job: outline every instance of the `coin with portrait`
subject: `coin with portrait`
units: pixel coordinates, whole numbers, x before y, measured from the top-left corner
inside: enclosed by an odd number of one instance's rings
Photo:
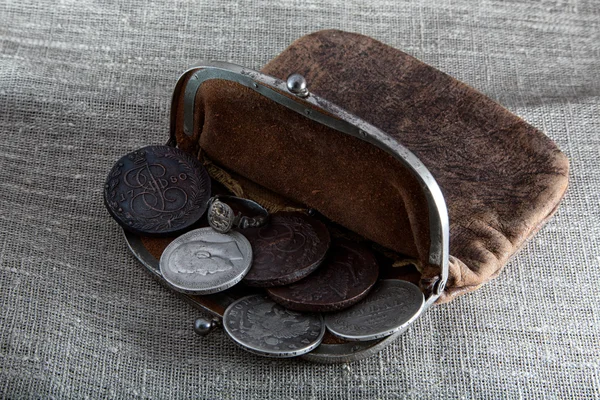
[[[180,292],[192,294],[209,294],[219,292],[227,289],[238,283],[250,269],[252,258],[252,250],[249,242],[242,234],[235,232],[224,234],[218,232],[208,227],[191,231],[177,238],[167,246],[161,256],[159,264],[161,274],[168,284],[174,289]]]

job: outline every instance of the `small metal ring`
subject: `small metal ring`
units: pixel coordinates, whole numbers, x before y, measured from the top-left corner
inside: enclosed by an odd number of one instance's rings
[[[221,233],[226,233],[235,228],[243,229],[263,226],[268,220],[269,214],[267,210],[257,203],[251,200],[233,196],[214,196],[209,202],[207,218],[210,226],[217,231]]]

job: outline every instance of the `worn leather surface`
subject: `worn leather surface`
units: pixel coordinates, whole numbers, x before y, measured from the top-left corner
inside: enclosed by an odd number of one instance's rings
[[[335,103],[387,132],[416,154],[436,178],[446,199],[450,220],[450,278],[441,302],[474,289],[496,276],[509,259],[542,225],[556,209],[567,187],[568,161],[552,141],[541,132],[476,90],[400,51],[368,37],[348,32],[327,30],[302,37],[264,67],[263,72],[284,79],[294,71],[306,76],[310,91]],[[423,195],[413,176],[390,156],[366,143],[319,125],[235,83],[211,80],[202,86],[197,96],[196,131],[191,139],[182,133],[182,122],[176,128],[179,146],[186,151],[205,154],[215,163],[236,174],[285,197],[316,209],[331,220],[389,249],[417,259],[421,268],[421,284],[426,290],[437,278],[439,270],[427,264],[428,240],[428,217]],[[181,97],[175,109],[181,122]]]

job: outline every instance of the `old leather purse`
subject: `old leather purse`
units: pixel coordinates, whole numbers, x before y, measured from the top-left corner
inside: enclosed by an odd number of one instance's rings
[[[448,301],[460,294],[474,290],[497,275],[510,258],[554,213],[567,188],[568,178],[568,160],[552,141],[541,132],[476,90],[409,55],[366,36],[329,29],[301,37],[260,71],[283,80],[292,73],[300,73],[306,78],[310,92],[334,103],[384,131],[414,153],[434,176],[446,200],[450,224],[450,256],[448,281],[439,301]],[[254,199],[271,210],[306,208],[318,211],[336,226],[371,242],[398,267],[408,264],[416,265],[419,284],[424,292],[431,291],[440,278],[440,267],[431,265],[428,258],[430,246],[428,211],[422,187],[396,159],[371,144],[341,133],[295,112],[238,83],[216,79],[205,82],[197,91],[193,115],[193,132],[184,128],[184,88],[193,74],[187,73],[181,79],[173,99],[171,140],[182,149],[203,159],[214,179],[224,184],[237,195]],[[399,268],[400,274],[411,275],[407,268]]]
[[[476,288],[497,276],[510,257],[543,226],[556,210],[568,185],[568,160],[547,136],[476,90],[398,50],[359,34],[328,30],[301,37],[258,72],[226,63],[211,62],[187,70],[179,79],[172,98],[170,144],[202,159],[216,187],[240,197],[253,199],[272,212],[283,210],[312,210],[327,224],[332,236],[344,236],[370,244],[379,259],[381,278],[400,278],[418,284],[427,300],[425,309],[435,301],[444,302]],[[326,334],[321,346],[302,357],[315,362],[353,361],[375,353],[395,339],[400,331],[386,338],[368,342],[345,342]],[[241,284],[222,293],[202,296],[184,295],[185,300],[217,317],[213,322],[199,319],[197,332],[204,334],[217,323],[230,303],[252,291]],[[159,282],[158,259],[172,239],[140,237],[124,232],[131,251]],[[308,92],[292,90],[286,78],[294,73],[301,74],[308,83]]]

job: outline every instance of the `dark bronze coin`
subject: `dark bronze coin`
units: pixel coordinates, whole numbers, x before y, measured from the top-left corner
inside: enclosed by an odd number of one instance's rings
[[[262,287],[268,287],[285,285],[295,282],[304,278],[314,271],[324,259],[330,244],[330,235],[325,225],[320,221],[301,212],[280,212],[272,215],[268,224],[259,228],[250,228],[241,230],[251,243],[253,251],[253,263],[249,273],[245,276],[243,281],[249,286]]]
[[[116,163],[109,173],[104,190],[105,205],[112,216],[124,229],[140,235],[153,236],[163,236],[175,234],[184,231],[200,219],[206,210],[211,191],[210,179],[206,170],[197,159],[176,148],[165,146],[147,146],[124,156]]]
[[[288,308],[299,311],[323,312],[340,310],[349,307],[358,302],[366,296],[377,280],[379,268],[373,253],[363,245],[346,240],[341,240],[333,242],[325,261],[315,272],[302,280],[287,286],[266,289],[272,300]]]

